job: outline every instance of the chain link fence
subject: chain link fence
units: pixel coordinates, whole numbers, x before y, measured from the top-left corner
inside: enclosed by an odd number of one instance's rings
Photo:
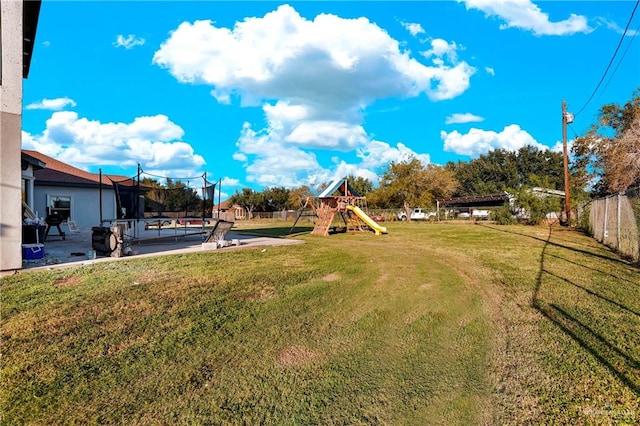
[[[636,263],[640,263],[640,187],[628,190],[625,194],[617,194],[594,200],[586,205],[584,213],[588,220],[587,228],[590,234],[598,241],[610,247],[622,255]]]

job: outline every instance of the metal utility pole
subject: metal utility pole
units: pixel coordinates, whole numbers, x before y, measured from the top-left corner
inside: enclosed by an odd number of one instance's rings
[[[566,223],[568,227],[570,220],[570,188],[569,177],[567,143],[566,128],[568,124],[573,122],[574,116],[566,111],[566,103],[563,99],[562,104],[562,127],[563,149],[564,180],[565,200],[565,207]]]

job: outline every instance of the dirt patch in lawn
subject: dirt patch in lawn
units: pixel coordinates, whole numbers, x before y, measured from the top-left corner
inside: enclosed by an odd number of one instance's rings
[[[70,277],[62,277],[56,280],[53,285],[56,287],[63,287],[61,288],[69,287],[73,287],[79,285],[82,281],[84,279],[80,276],[72,276]]]
[[[342,277],[337,273],[333,272],[323,277],[322,280],[326,282],[333,282],[338,280]]]
[[[289,346],[282,351],[277,357],[277,361],[280,366],[287,368],[294,368],[308,363],[313,360],[318,358],[319,354],[307,348],[300,346]]]

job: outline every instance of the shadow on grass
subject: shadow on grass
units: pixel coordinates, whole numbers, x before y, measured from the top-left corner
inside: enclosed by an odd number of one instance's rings
[[[553,229],[549,228],[549,233],[546,240],[539,239],[545,242],[540,258],[540,265],[531,302],[531,306],[552,322],[593,356],[636,395],[640,397],[640,377],[639,373],[640,362],[613,344],[589,325],[572,315],[566,310],[553,303],[546,303],[539,297],[544,274],[548,274],[580,289],[593,296],[610,303],[638,317],[638,313],[619,303],[596,293],[577,284],[568,279],[548,271],[545,267],[546,257],[551,255],[547,253],[549,246],[558,246],[569,250],[582,251],[556,244],[550,241]],[[608,258],[597,255],[599,257]]]
[[[293,237],[306,234],[310,232],[315,228],[307,226],[300,226],[293,229],[288,226],[286,227],[267,227],[263,228],[241,229],[234,229],[234,232],[245,235],[249,235],[262,237],[279,238]]]
[[[618,280],[623,281],[630,283],[634,285],[640,286],[640,282],[631,280],[627,278],[616,275],[609,272],[603,271],[589,266],[583,265],[573,261],[557,255],[551,254],[546,254],[549,256],[566,262],[580,267],[595,272],[605,275],[608,275]]]
[[[640,316],[640,313],[618,302],[591,290],[553,272],[546,270],[541,271],[564,282],[577,288],[582,290],[590,295],[598,298],[609,303],[618,307],[619,308],[637,316]]]
[[[546,239],[523,233],[511,231],[488,225],[481,225],[486,228],[501,232],[522,236],[537,240],[545,243],[545,248],[548,244],[556,247],[565,249],[589,256],[600,258],[609,261],[620,263],[626,265],[631,265],[630,263],[624,260],[617,258],[615,254],[613,253],[609,256],[593,252],[593,251],[581,249],[567,245],[560,244],[549,240],[550,236]],[[551,234],[551,227],[549,227],[549,231]]]
[[[578,253],[603,259],[610,261],[621,263],[628,266],[634,267],[636,266],[628,262],[615,258],[613,252],[611,257],[589,251],[588,250],[578,249],[573,246],[560,244],[549,240],[552,228],[550,226],[549,229],[550,235],[545,239],[531,235],[508,230],[497,227],[486,225],[481,225],[487,228],[497,231],[526,237],[544,242],[545,246],[549,245],[573,251]],[[624,281],[638,286],[638,282],[604,271],[581,264],[556,255],[547,253],[548,256],[553,257],[583,268],[609,276],[618,280]],[[557,229],[553,232],[557,233],[568,232],[568,230],[562,229]]]

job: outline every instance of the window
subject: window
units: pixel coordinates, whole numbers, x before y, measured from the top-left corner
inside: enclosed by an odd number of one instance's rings
[[[48,210],[48,214],[52,214],[56,213],[60,215],[65,221],[71,217],[71,211],[72,197],[67,195],[47,195],[48,201],[47,206]]]

